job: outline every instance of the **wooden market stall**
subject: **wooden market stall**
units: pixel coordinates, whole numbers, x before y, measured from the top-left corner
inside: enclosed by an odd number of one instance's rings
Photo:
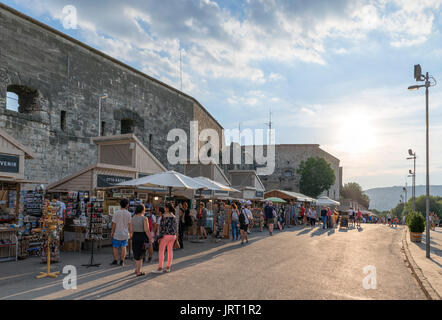
[[[46,183],[42,181],[33,181],[25,179],[25,160],[35,158],[34,153],[28,148],[24,146],[15,139],[0,129],[0,261],[16,260],[22,250],[27,252],[26,246],[22,245],[22,237],[17,233],[24,230],[24,221],[23,217],[29,212],[39,211],[41,215],[41,207],[37,208],[37,204],[27,201],[27,194],[23,187],[27,185]],[[37,217],[33,217],[33,218],[37,224]]]
[[[130,180],[165,171],[167,170],[139,140],[134,134],[122,135],[98,137],[91,139],[98,147],[98,162],[78,172],[52,184],[47,187],[47,193],[60,194],[67,207],[66,213],[65,242],[71,245],[65,249],[80,250],[78,243],[84,242],[86,231],[86,226],[84,215],[87,199],[97,202],[102,209],[103,216],[102,218],[103,226],[102,239],[105,245],[110,243],[111,219],[114,211],[119,209],[119,202],[123,197],[130,199],[132,208],[137,202],[154,202],[159,197],[164,195],[164,189],[145,188],[135,189],[130,187],[113,189],[112,187],[121,182]],[[80,237],[78,233],[84,233]],[[77,245],[72,245],[73,241]]]
[[[265,189],[264,185],[255,170],[229,170],[230,181],[231,181],[233,188],[239,190],[239,192],[234,192],[229,195],[234,198],[238,198],[251,203],[251,209],[254,219],[256,222],[254,225],[258,228],[261,222],[262,218],[261,214],[262,210],[262,200],[264,199]]]
[[[187,196],[193,196],[193,199],[200,199],[206,203],[206,207],[208,211],[208,227],[214,231],[214,236],[216,236],[217,232],[221,234],[220,237],[224,238],[228,238],[231,212],[231,207],[224,199],[229,198],[231,192],[227,191],[218,191],[204,190],[202,191],[187,191]],[[231,187],[231,182],[220,167],[215,162],[210,164],[188,164],[184,165],[184,174],[190,177],[196,178],[199,177],[205,177],[226,186]],[[196,231],[196,223],[193,223],[194,227],[191,234],[195,235]],[[195,208],[197,203],[192,203],[191,208]],[[220,225],[222,222],[223,226]]]

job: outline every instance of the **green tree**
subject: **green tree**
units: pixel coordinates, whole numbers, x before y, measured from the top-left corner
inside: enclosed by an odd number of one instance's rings
[[[398,216],[396,217],[401,218],[404,212],[405,203],[400,202],[396,207],[391,210],[391,214],[394,216]]]
[[[442,197],[438,196],[431,196],[430,194],[430,212],[435,212],[441,219],[442,217]],[[419,212],[425,216],[426,212],[426,197],[427,196],[423,195],[421,196],[416,198],[415,202],[416,208],[415,206],[415,211]],[[409,199],[405,205],[404,212],[404,214],[409,214],[412,210],[412,199]]]
[[[325,159],[318,157],[311,157],[306,161],[302,161],[297,171],[297,173],[301,175],[300,184],[300,189],[301,193],[314,198],[318,197],[323,191],[329,190],[331,186],[335,183],[336,177],[334,172],[329,163]]]
[[[351,199],[356,201],[360,204],[367,208],[369,208],[370,200],[368,196],[363,191],[361,187],[358,183],[354,182],[349,183],[345,184],[340,193],[342,198],[347,199]]]

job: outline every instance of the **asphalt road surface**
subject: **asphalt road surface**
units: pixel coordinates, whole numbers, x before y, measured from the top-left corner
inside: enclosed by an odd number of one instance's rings
[[[107,263],[95,270],[79,271],[78,286],[76,290],[63,290],[61,285],[62,277],[56,280],[33,280],[22,284],[9,284],[2,289],[0,280],[0,299],[176,299],[360,299],[425,299],[424,295],[404,262],[401,252],[402,227],[392,228],[382,225],[363,225],[362,229],[341,229],[323,230],[317,227],[291,228],[281,232],[275,232],[271,238],[267,232],[253,234],[248,245],[241,246],[238,242],[227,240],[222,244],[208,243],[204,244],[186,243],[186,249],[176,251],[172,272],[168,274],[158,274],[147,273],[156,269],[156,264],[146,265],[143,270],[148,274],[140,279],[134,276],[133,261],[125,267],[110,267]],[[366,282],[366,287],[375,284],[372,280],[375,274],[376,278],[376,289],[365,289],[363,284],[366,277],[371,275],[371,280]],[[367,274],[362,270],[367,266],[372,266]]]

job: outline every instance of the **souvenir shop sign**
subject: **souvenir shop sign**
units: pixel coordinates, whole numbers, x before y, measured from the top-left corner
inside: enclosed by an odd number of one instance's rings
[[[0,154],[0,172],[17,173],[19,172],[19,157],[15,156]]]
[[[97,175],[97,187],[110,187],[122,182],[128,181],[134,179],[131,177],[126,177],[107,175],[99,175],[101,174]]]

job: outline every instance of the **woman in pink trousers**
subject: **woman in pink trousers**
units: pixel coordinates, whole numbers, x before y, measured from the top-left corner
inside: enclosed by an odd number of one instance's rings
[[[160,231],[159,254],[159,264],[158,268],[155,273],[163,273],[163,267],[165,251],[167,246],[168,261],[167,259],[167,266],[164,272],[170,272],[171,267],[173,258],[173,249],[176,238],[178,228],[176,219],[174,214],[175,210],[171,204],[167,204],[165,208],[165,212],[162,216],[160,224]]]

